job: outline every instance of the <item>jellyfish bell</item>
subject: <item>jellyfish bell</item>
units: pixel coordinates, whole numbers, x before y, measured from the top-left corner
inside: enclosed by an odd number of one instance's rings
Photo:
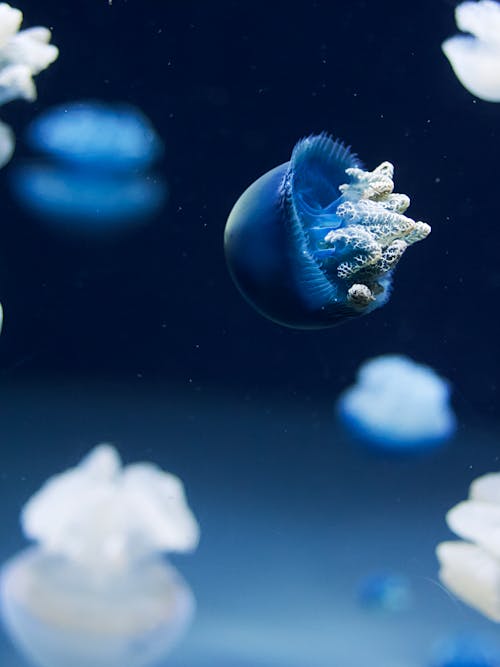
[[[195,604],[192,592],[184,581],[172,567],[158,559],[139,563],[124,575],[102,577],[89,575],[88,571],[64,558],[50,554],[39,548],[33,548],[22,552],[4,566],[1,582],[2,611],[5,624],[17,647],[36,665],[43,667],[147,667],[158,664],[170,651],[186,630],[193,616]]]
[[[196,547],[199,534],[197,523],[187,505],[182,484],[179,479],[148,463],[122,467],[115,448],[105,445],[97,448],[78,466],[49,480],[28,502],[23,510],[21,519],[25,534],[39,544],[21,552],[4,565],[1,576],[1,598],[3,618],[10,635],[21,651],[36,665],[43,667],[149,667],[162,661],[189,626],[194,612],[194,597],[187,584],[161,554],[168,551],[189,551]]]
[[[53,226],[70,233],[87,234],[102,234],[118,232],[135,227],[150,219],[161,209],[168,195],[168,190],[163,178],[154,174],[132,173],[121,174],[109,173],[96,173],[91,170],[72,169],[61,165],[36,162],[18,163],[10,172],[10,182],[13,193],[20,205],[31,213]]]
[[[162,154],[162,143],[148,119],[136,108],[126,105],[113,105],[96,102],[76,102],[45,111],[33,122],[28,131],[28,141],[32,147],[46,155],[45,159],[18,164],[12,171],[10,182],[14,195],[21,205],[37,216],[68,233],[106,235],[135,227],[150,219],[160,210],[169,193],[163,177],[145,170]]]
[[[146,169],[161,156],[163,149],[162,142],[148,119],[139,109],[127,104],[111,104],[95,101],[81,101],[68,103],[45,111],[33,121],[28,130],[27,140],[31,147],[65,163],[87,169],[91,168],[107,171],[129,171]]]
[[[450,405],[450,384],[427,366],[421,365],[402,355],[383,355],[366,361],[359,369],[356,383],[344,391],[339,397],[336,407],[337,415],[346,429],[360,441],[378,451],[402,454],[423,452],[440,446],[450,439],[456,428],[456,419]]]
[[[442,45],[443,52],[449,61],[457,78],[470,93],[483,100],[491,102],[500,102],[500,3],[492,0],[480,0],[476,2],[464,2],[457,6],[455,12],[457,26],[460,30],[469,34],[457,35],[445,40]]]
[[[397,612],[410,608],[412,600],[412,592],[409,580],[406,576],[393,572],[380,572],[367,575],[361,581],[358,587],[358,599],[361,606],[367,609],[380,611]]]
[[[470,36],[455,36],[445,41],[442,46],[443,51],[452,66],[454,72],[461,84],[472,94],[480,99],[490,102],[500,102],[500,46],[492,46],[481,42]]]
[[[484,637],[475,634],[465,633],[455,633],[437,641],[432,647],[429,667],[497,667],[500,661],[500,656],[497,647]]]
[[[324,134],[304,138],[295,146],[290,160],[263,175],[244,192],[233,207],[226,225],[224,238],[225,252],[230,274],[243,296],[261,314],[278,323],[295,328],[315,329],[333,326],[345,320],[374,311],[388,300],[394,267],[408,246],[428,236],[431,227],[402,215],[410,203],[408,197],[393,193],[393,166],[386,162],[372,172],[364,171],[355,155],[341,143]]]
[[[459,598],[491,620],[500,623],[500,473],[491,473],[478,478],[471,484],[468,499],[459,503],[448,511],[446,518],[449,528],[463,540],[441,542],[437,547],[436,552],[440,565],[439,577],[443,584]]]

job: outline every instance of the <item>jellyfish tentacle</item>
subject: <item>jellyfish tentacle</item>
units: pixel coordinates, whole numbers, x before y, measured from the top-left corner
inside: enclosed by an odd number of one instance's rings
[[[393,165],[385,161],[371,173],[358,168],[347,169],[345,173],[353,179],[351,183],[341,185],[340,189],[346,199],[337,207],[336,214],[343,220],[343,227],[329,232],[325,237],[324,241],[327,246],[339,246],[339,240],[349,239],[353,255],[339,264],[337,271],[339,278],[347,279],[357,272],[366,271],[374,279],[394,269],[402,255],[409,245],[425,238],[430,233],[430,226],[425,223],[413,220],[401,213],[408,208],[410,201],[406,195],[393,193]]]
[[[359,225],[331,231],[326,236],[324,240],[326,245],[331,247],[331,251],[336,254],[337,258],[341,258],[346,255],[348,258],[340,262],[337,268],[337,275],[341,278],[348,278],[359,271],[375,264],[381,257],[381,250],[380,246],[369,232]]]
[[[354,283],[349,289],[347,293],[347,299],[351,306],[355,308],[364,309],[371,303],[375,301],[376,297],[372,290],[366,284],[360,283]]]
[[[378,267],[381,273],[385,273],[395,268],[401,257],[408,247],[408,245],[404,240],[397,239],[391,243],[383,250],[381,258],[379,261]]]

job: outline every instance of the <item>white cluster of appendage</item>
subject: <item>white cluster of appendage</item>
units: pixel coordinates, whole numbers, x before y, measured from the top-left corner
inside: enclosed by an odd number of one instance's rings
[[[432,231],[429,225],[403,215],[411,202],[406,195],[393,193],[394,187],[393,177],[394,169],[392,163],[384,162],[371,172],[358,168],[347,169],[346,173],[351,179],[350,183],[339,186],[344,199],[336,210],[337,215],[344,220],[345,224],[327,234],[324,240],[328,247],[348,247],[352,249],[352,253],[336,267],[339,278],[348,279],[360,273],[360,281],[355,283],[354,288],[364,288],[366,302],[375,299],[372,290],[378,279],[394,268],[408,246],[426,237]]]
[[[58,58],[58,48],[49,43],[51,38],[51,33],[49,29],[44,27],[36,27],[19,32],[23,17],[22,12],[5,3],[0,3],[0,105],[19,98],[31,101],[36,99],[37,93],[33,78],[37,74],[46,68]],[[14,148],[15,140],[11,129],[6,125],[0,122],[0,167],[4,166],[11,158]]]
[[[109,445],[99,445],[77,466],[49,479],[22,509],[21,522],[26,536],[39,542],[41,547],[49,553],[61,555],[82,566],[98,572],[121,572],[141,559],[160,552],[189,551],[196,547],[199,537],[198,524],[187,504],[182,481],[151,463],[138,463],[123,467],[116,449]]]
[[[36,99],[36,88],[32,77],[45,69],[58,58],[58,48],[50,44],[51,34],[50,30],[44,27],[36,27],[18,32],[24,16],[22,12],[4,3],[0,3],[0,105],[16,98],[23,98],[31,101]]]
[[[439,575],[442,582],[457,596],[492,620],[500,622],[500,473],[492,473],[480,477],[473,482],[469,491],[469,499],[456,505],[447,513],[446,520],[451,530],[466,541],[446,541],[437,546],[437,555],[441,566]]]
[[[443,42],[442,48],[460,82],[472,94],[486,101],[500,102],[500,4],[493,0],[480,0],[476,2],[464,2],[456,7],[455,16],[457,26],[460,30],[470,34],[451,37]]]

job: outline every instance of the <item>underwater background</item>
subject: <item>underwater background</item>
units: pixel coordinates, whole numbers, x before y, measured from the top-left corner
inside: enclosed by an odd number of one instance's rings
[[[19,509],[50,475],[74,465],[98,442],[114,442],[126,461],[151,460],[182,478],[202,537],[197,552],[172,559],[194,591],[198,608],[191,629],[163,664],[177,667],[325,667],[330,666],[437,667],[436,646],[454,636],[472,635],[500,655],[500,636],[496,625],[451,596],[439,583],[435,544],[452,536],[444,520],[446,510],[463,498],[472,479],[499,468],[498,380],[500,367],[498,180],[499,106],[475,98],[459,84],[441,50],[441,42],[456,31],[452,1],[417,2],[318,0],[266,3],[135,0],[25,0],[20,7],[27,25],[49,25],[60,58],[37,78],[38,100],[32,105],[18,100],[2,108],[2,117],[14,130],[18,142],[12,162],[0,173],[2,220],[0,227],[0,295],[5,317],[0,342],[2,471],[1,555],[4,560],[26,544],[19,526]],[[371,170],[386,159],[395,164],[398,190],[411,194],[411,215],[432,225],[430,237],[407,253],[396,271],[390,303],[365,317],[319,332],[283,328],[260,316],[241,297],[227,272],[222,236],[229,212],[242,191],[262,173],[287,160],[298,138],[323,131],[344,140]],[[160,212],[140,225],[113,229],[105,234],[78,234],[45,223],[19,205],[10,188],[11,171],[31,152],[22,139],[31,120],[45,109],[76,100],[120,101],[139,107],[153,123],[166,148],[154,170],[166,179],[169,197]],[[356,445],[335,421],[335,402],[366,358],[398,352],[430,366],[450,381],[458,426],[456,437],[440,451],[409,458],[383,457]],[[382,570],[407,577],[412,601],[401,610],[369,609],[360,602],[359,587],[365,577]],[[4,636],[0,649],[0,664],[15,667],[28,665]]]

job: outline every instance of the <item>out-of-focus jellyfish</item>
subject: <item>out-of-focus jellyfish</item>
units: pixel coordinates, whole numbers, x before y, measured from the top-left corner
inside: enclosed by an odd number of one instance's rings
[[[439,445],[451,437],[456,428],[456,420],[450,405],[450,387],[448,382],[439,376],[429,367],[421,365],[402,355],[384,355],[365,362],[359,369],[356,384],[344,391],[336,402],[338,415],[347,428],[356,436],[379,449],[401,453],[425,450]]]
[[[393,166],[386,161],[372,172],[364,171],[359,160],[346,146],[324,134],[304,138],[295,146],[290,160],[263,175],[244,192],[233,207],[225,228],[225,252],[230,272],[241,293],[261,314],[278,323],[292,327],[309,329],[330,327],[350,318],[369,313],[388,301],[394,268],[408,246],[426,237],[430,231],[430,226],[402,215],[411,203],[406,195],[394,194]]]
[[[466,541],[446,541],[437,546],[437,556],[440,563],[440,579],[447,588],[469,605],[494,621],[500,622],[500,473],[491,473],[480,477],[471,484],[469,491],[469,499],[458,504],[447,513],[446,520],[450,529]]]
[[[89,101],[69,103],[44,112],[29,126],[27,139],[33,148],[55,158],[81,167],[111,171],[145,170],[161,155],[163,149],[161,141],[149,120],[134,106]]]
[[[167,197],[167,188],[163,178],[147,170],[162,153],[162,143],[151,124],[139,110],[127,105],[108,105],[97,102],[76,102],[47,111],[34,121],[28,132],[28,140],[32,147],[45,153],[49,158],[41,161],[18,164],[10,176],[13,192],[23,207],[51,222],[62,223],[67,231],[83,233],[115,233],[148,219],[160,209]]]
[[[463,635],[459,634],[439,641],[433,648],[430,667],[497,667],[500,663],[500,653],[489,642],[480,637],[473,635]]]
[[[107,444],[94,449],[78,466],[52,478],[26,503],[21,515],[23,529],[27,537],[39,544],[22,552],[4,564],[1,577],[1,597],[3,617],[10,635],[21,651],[36,665],[42,667],[142,667],[155,665],[162,661],[185,630],[193,614],[194,600],[191,591],[173,567],[162,558],[162,552],[189,551],[196,547],[199,534],[197,522],[187,505],[182,482],[149,462],[130,465],[123,468],[116,450]]]
[[[466,1],[456,7],[455,12],[456,23],[459,29],[468,34],[455,36],[448,39],[442,44],[442,48],[460,82],[470,93],[483,100],[493,102],[500,102],[500,4],[493,0]]]
[[[412,596],[410,583],[407,577],[396,573],[382,572],[366,576],[360,583],[358,589],[358,599],[361,606],[368,609],[393,612],[398,612],[409,608],[412,600]]]
[[[49,43],[51,38],[51,31],[44,27],[36,27],[25,30],[19,31],[23,18],[22,12],[4,3],[0,3],[0,106],[17,98],[33,101],[37,98],[37,93],[33,78],[57,59],[59,53],[57,47]],[[0,167],[4,166],[9,160],[14,148],[14,135],[3,123],[0,129]]]
[[[5,3],[0,3],[0,106],[18,98],[34,101],[38,97],[33,77],[46,68],[58,58],[58,48],[49,43],[51,39],[51,31],[44,27],[36,27],[25,30],[19,31],[23,18],[22,12]],[[11,159],[15,146],[15,137],[11,127],[0,121],[0,168],[4,167]],[[3,313],[0,305],[0,331],[3,323]]]
[[[64,225],[66,229],[87,232],[104,233],[146,220],[156,212],[164,202],[166,194],[165,183],[158,176],[139,173],[122,174],[106,173],[97,174],[93,171],[68,169],[56,164],[27,163],[11,170],[11,186],[21,205],[49,222]]]

